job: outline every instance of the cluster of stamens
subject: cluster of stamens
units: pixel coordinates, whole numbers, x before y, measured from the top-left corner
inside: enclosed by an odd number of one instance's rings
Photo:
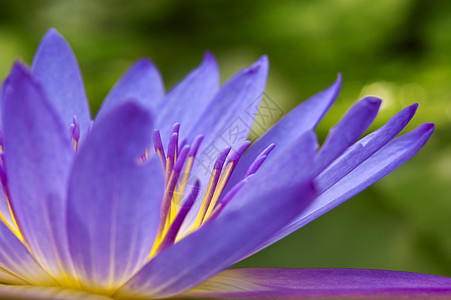
[[[196,157],[204,137],[200,135],[195,138],[192,144],[188,145],[186,139],[179,144],[179,138],[180,124],[176,123],[172,128],[166,153],[165,153],[159,129],[154,131],[153,142],[156,154],[160,159],[163,168],[165,180],[165,186],[161,209],[161,218],[159,230],[151,255],[152,256],[199,228],[205,223],[215,218],[227,203],[241,188],[248,179],[257,171],[274,147],[273,144],[266,148],[253,162],[246,173],[243,180],[234,186],[225,196],[221,198],[223,191],[243,153],[250,145],[251,141],[245,141],[233,150],[228,146],[219,153],[213,166],[208,184],[195,220],[185,232],[179,231],[187,215],[193,207],[200,191],[200,182],[196,180],[187,197],[183,199]],[[148,150],[143,158],[149,158]]]
[[[257,157],[248,169],[243,179],[222,196],[225,187],[242,155],[250,145],[251,141],[245,141],[233,150],[228,146],[219,153],[212,168],[210,179],[194,222],[190,223],[188,230],[181,231],[181,227],[199,195],[200,191],[200,181],[196,180],[187,194],[187,188],[198,151],[204,138],[202,135],[197,136],[190,146],[185,139],[179,145],[179,138],[180,124],[176,123],[172,128],[169,139],[167,151],[165,152],[159,130],[154,130],[153,143],[156,155],[160,159],[164,174],[165,187],[161,207],[161,213],[159,230],[150,256],[155,255],[197,229],[210,220],[214,219],[249,179],[258,170],[275,146],[271,144]],[[22,236],[15,221],[11,206],[3,156],[2,144],[0,147],[0,179],[10,212],[11,221],[7,220],[5,215],[0,210],[0,219],[22,240]],[[74,152],[78,151],[80,135],[80,125],[75,115],[70,128],[71,141]],[[143,155],[137,159],[142,163],[149,159],[151,150],[147,149]]]

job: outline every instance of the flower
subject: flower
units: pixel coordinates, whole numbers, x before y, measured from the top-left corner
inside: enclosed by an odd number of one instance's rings
[[[341,203],[392,171],[411,157],[422,147],[432,133],[434,125],[427,123],[400,137],[394,138],[411,119],[417,107],[412,105],[399,112],[384,126],[362,139],[358,140],[376,116],[381,100],[370,96],[355,104],[333,129],[319,150],[314,129],[338,95],[341,83],[340,76],[333,85],[298,106],[252,145],[246,139],[250,131],[251,107],[258,106],[266,81],[268,62],[265,56],[233,77],[220,88],[217,66],[212,54],[207,52],[201,65],[166,94],[157,68],[147,59],[138,60],[119,81],[106,98],[96,117],[92,122],[79,68],[71,49],[62,36],[52,28],[43,38],[30,69],[17,61],[2,86],[0,127],[2,152],[0,174],[2,185],[0,236],[0,261],[2,281],[0,296],[9,298],[64,299],[146,298],[175,296],[192,297],[287,295],[363,295],[376,289],[380,295],[396,293],[427,293],[450,292],[451,279],[436,276],[386,271],[352,270],[228,270],[221,273],[225,268],[275,242]]]

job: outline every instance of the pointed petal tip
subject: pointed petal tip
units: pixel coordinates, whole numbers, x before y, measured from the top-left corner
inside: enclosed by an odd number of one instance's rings
[[[259,59],[246,69],[246,73],[251,74],[253,74],[258,72],[261,70],[266,73],[268,72],[269,62],[267,55],[262,55]]]
[[[339,72],[337,75],[337,77],[335,81],[332,85],[333,86],[337,86],[341,87],[342,83],[342,73]]]
[[[10,71],[10,75],[7,77],[17,76],[18,74],[25,75],[30,75],[29,67],[26,64],[19,60],[16,60],[13,64]]]
[[[52,27],[53,28],[48,29],[48,31],[46,32],[41,40],[41,44],[44,44],[48,42],[62,41],[65,43],[67,43],[66,39],[64,37],[59,31]]]
[[[152,60],[146,57],[143,57],[139,59],[133,64],[136,66],[148,68],[151,67],[155,67],[155,65]]]
[[[4,87],[3,92],[5,93],[9,90],[12,85],[16,85],[17,84],[23,80],[30,81],[34,83],[35,83],[33,76],[31,74],[28,66],[22,62],[18,60],[14,62],[12,67],[8,76],[4,82]]]
[[[48,29],[44,35],[42,39],[43,40],[44,40],[50,37],[55,36],[61,36],[61,35],[58,30],[53,27],[52,27]]]
[[[410,105],[403,109],[409,111],[412,116],[415,114],[419,106],[419,104],[418,103],[414,103]]]
[[[372,96],[368,96],[361,100],[367,103],[372,105],[379,106],[381,105],[382,101],[380,98]]]
[[[217,62],[216,59],[214,55],[210,50],[206,50],[204,53],[203,59],[203,63],[205,62],[214,63],[216,66]]]
[[[212,52],[208,50],[207,49],[204,53],[204,55],[201,63],[198,68],[198,69],[202,69],[206,70],[211,69],[216,70],[214,71],[219,72],[219,67],[216,59]]]
[[[47,30],[46,35],[49,34],[60,34],[58,30],[56,28],[52,27]]]
[[[433,123],[425,123],[421,125],[419,126],[421,126],[427,131],[432,133],[435,129],[435,124]]]

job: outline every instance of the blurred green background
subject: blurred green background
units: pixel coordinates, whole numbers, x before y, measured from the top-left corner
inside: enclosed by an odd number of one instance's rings
[[[254,1],[120,1],[116,0],[94,1],[75,0],[55,1],[7,1],[0,1],[0,80],[4,79],[13,61],[18,58],[30,63],[40,39],[49,27],[55,27],[66,37],[77,55],[83,74],[92,109],[96,111],[109,89],[127,68],[137,59],[144,56],[150,57],[161,69],[167,90],[199,63],[206,48],[214,52],[219,63],[223,81],[264,54],[269,56],[271,66],[266,92],[285,112],[333,82],[338,72],[343,74],[343,88],[337,103],[319,127],[317,132],[322,139],[350,105],[364,95],[377,95],[384,99],[383,107],[372,129],[381,125],[398,110],[414,102],[420,102],[419,111],[407,129],[411,129],[423,122],[436,122],[437,128],[430,141],[415,158],[387,177],[341,206],[276,244],[240,263],[237,267],[335,267],[393,269],[451,276],[451,1],[390,0]]]

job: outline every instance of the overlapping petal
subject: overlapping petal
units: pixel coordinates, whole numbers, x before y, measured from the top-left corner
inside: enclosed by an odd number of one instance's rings
[[[242,70],[227,81],[218,92],[208,105],[196,124],[192,129],[188,130],[188,139],[193,140],[197,134],[205,134],[204,147],[208,145],[215,139],[221,136],[224,132],[236,119],[241,118],[244,124],[251,124],[253,120],[251,116],[244,116],[243,113],[251,104],[258,106],[262,97],[265,88],[269,65],[267,56],[263,56],[249,67]],[[250,127],[246,128],[240,128],[240,134],[232,139],[228,140],[227,144],[233,147],[244,141],[247,137],[250,131]]]
[[[295,231],[354,196],[394,170],[416,154],[427,141],[431,135],[434,129],[434,124],[423,124],[416,129],[404,135],[393,140],[388,143],[373,155],[358,166],[333,185],[325,190],[318,190],[319,196],[312,203],[294,222],[275,235],[272,239],[267,242],[267,246]],[[315,180],[315,186],[322,187],[321,178],[317,177]]]
[[[0,221],[0,268],[14,275],[30,284],[43,285],[47,285],[56,284],[54,280],[46,273],[31,255],[22,242]]]
[[[242,113],[252,105],[259,105],[264,92],[268,71],[268,60],[266,56],[263,56],[249,67],[244,69],[239,72],[225,83],[211,101],[195,125],[186,135],[182,134],[189,140],[193,140],[199,134],[203,134],[205,137],[201,145],[195,162],[193,167],[192,174],[201,182],[201,191],[205,192],[210,176],[215,158],[210,158],[217,156],[221,150],[227,147],[233,148],[237,146],[247,139],[251,127],[245,124],[252,124],[253,120],[251,116]],[[186,224],[191,224],[194,220],[201,204],[201,201],[196,201],[192,210],[188,213],[187,220],[182,227],[182,231],[186,231]],[[181,123],[181,130],[184,131],[184,123]]]
[[[263,95],[268,71],[268,61],[266,56],[236,74],[219,89],[219,70],[213,55],[207,52],[200,66],[190,73],[166,95],[160,74],[152,62],[143,58],[132,66],[109,93],[92,128],[89,109],[78,64],[68,44],[53,28],[44,37],[35,56],[31,71],[19,63],[15,64],[6,82],[2,85],[0,127],[1,148],[0,177],[3,187],[0,204],[4,224],[0,222],[0,280],[14,284],[60,285],[69,288],[83,289],[117,298],[174,296],[191,289],[180,297],[292,297],[344,297],[451,296],[451,279],[421,274],[371,270],[322,269],[282,270],[254,269],[221,271],[301,227],[358,193],[395,169],[415,154],[429,138],[435,126],[424,124],[403,136],[393,139],[409,122],[416,110],[416,104],[404,109],[377,131],[356,142],[373,121],[380,105],[380,99],[368,97],[354,105],[334,128],[319,150],[314,129],[337,97],[341,84],[341,74],[333,85],[302,103],[275,125],[244,154],[239,165],[234,166],[242,152],[226,163],[222,174],[216,173],[206,203],[216,196],[204,220],[192,227],[201,203],[193,201],[207,185],[215,157],[222,151],[224,161],[229,151],[247,139],[253,119],[249,109],[258,106]],[[189,145],[200,133],[204,142],[187,161],[185,167],[195,164],[191,172],[198,180],[188,205],[179,211],[172,204],[160,210],[164,187],[168,201],[177,185],[169,175],[180,171],[189,151]],[[0,298],[17,299],[106,299],[110,298],[58,287],[0,286]],[[159,138],[155,140],[165,174],[164,178],[159,159],[150,152],[153,128],[160,128],[165,145],[174,123],[181,123],[175,126],[167,159]],[[271,143],[277,144],[274,151],[260,155],[247,175],[248,168],[257,156]],[[222,188],[234,167],[235,171],[221,197]],[[167,238],[165,229],[173,219]],[[78,143],[78,128],[84,143]],[[160,219],[168,208],[168,219]],[[157,112],[154,121],[151,112]],[[180,138],[183,148],[176,142]]]
[[[351,107],[351,108],[340,121],[338,124],[332,127],[326,139],[319,150],[315,160],[315,173],[317,174],[330,164],[360,137],[371,124],[376,116],[381,103],[380,99],[373,97],[366,97]]]
[[[416,103],[402,110],[390,119],[385,125],[362,139],[347,149],[345,153],[331,164],[328,167],[328,168],[318,175],[316,181],[315,179],[317,189],[321,192],[330,187],[376,152],[397,135],[408,123],[414,115],[418,106]]]
[[[129,69],[112,89],[103,102],[102,105],[97,114],[96,119],[108,112],[111,108],[131,100],[136,101],[143,107],[148,109],[150,111],[154,111],[161,106],[164,95],[164,85],[160,74],[156,66],[148,59],[144,58],[139,60],[129,68]]]
[[[65,281],[73,276],[70,256],[67,245],[67,234],[65,228],[67,182],[73,155],[73,150],[69,141],[68,129],[48,101],[40,86],[22,64],[16,63],[13,67],[10,75],[5,84],[5,91],[2,104],[4,156],[12,207],[18,226],[34,256],[42,266],[60,281]]]
[[[49,101],[67,128],[72,124],[74,115],[76,116],[80,125],[81,138],[82,140],[89,130],[91,123],[91,119],[89,107],[81,74],[77,61],[67,41],[54,29],[50,29],[43,38],[40,44],[33,61],[31,69],[32,73],[41,83]]]
[[[448,299],[451,295],[451,278],[422,274],[396,271],[353,269],[260,269],[234,269],[224,271],[206,281],[197,287],[179,296],[185,299],[199,299],[204,298],[213,299],[279,299],[283,298],[294,299],[407,299]]]
[[[164,141],[170,133],[173,124],[178,123],[182,124],[182,137],[185,138],[187,133],[191,132],[195,129],[195,125],[206,111],[216,93],[218,92],[220,83],[220,78],[218,66],[213,54],[207,51],[200,66],[192,71],[172,89],[166,95],[162,102],[156,122],[156,127],[162,132]]]
[[[156,159],[143,164],[137,159],[150,147],[153,120],[147,110],[138,106],[133,100],[113,108],[97,122],[75,160],[69,184],[68,221],[69,244],[76,271],[83,286],[92,289],[112,290],[126,280],[144,264],[150,253],[160,220],[159,211],[164,183],[162,179],[161,167]]]
[[[259,172],[235,195],[216,218],[204,225],[198,230],[162,252],[154,258],[124,286],[119,290],[116,296],[124,298],[131,297],[165,297],[177,294],[195,286],[253,251],[304,209],[313,198],[314,194],[309,176],[308,169],[314,155],[315,137],[312,133],[306,133],[277,162],[267,166],[268,169],[283,168],[286,174],[281,174],[277,172]],[[288,181],[278,178],[282,175],[293,179]]]
[[[342,84],[341,74],[339,74],[337,80],[328,88],[314,95],[300,104],[281,119],[253,144],[244,154],[242,158],[238,163],[226,188],[226,191],[235,185],[245,174],[248,167],[252,162],[269,144],[273,143],[277,145],[273,153],[274,154],[307,131],[314,129],[324,116],[337,98]]]

